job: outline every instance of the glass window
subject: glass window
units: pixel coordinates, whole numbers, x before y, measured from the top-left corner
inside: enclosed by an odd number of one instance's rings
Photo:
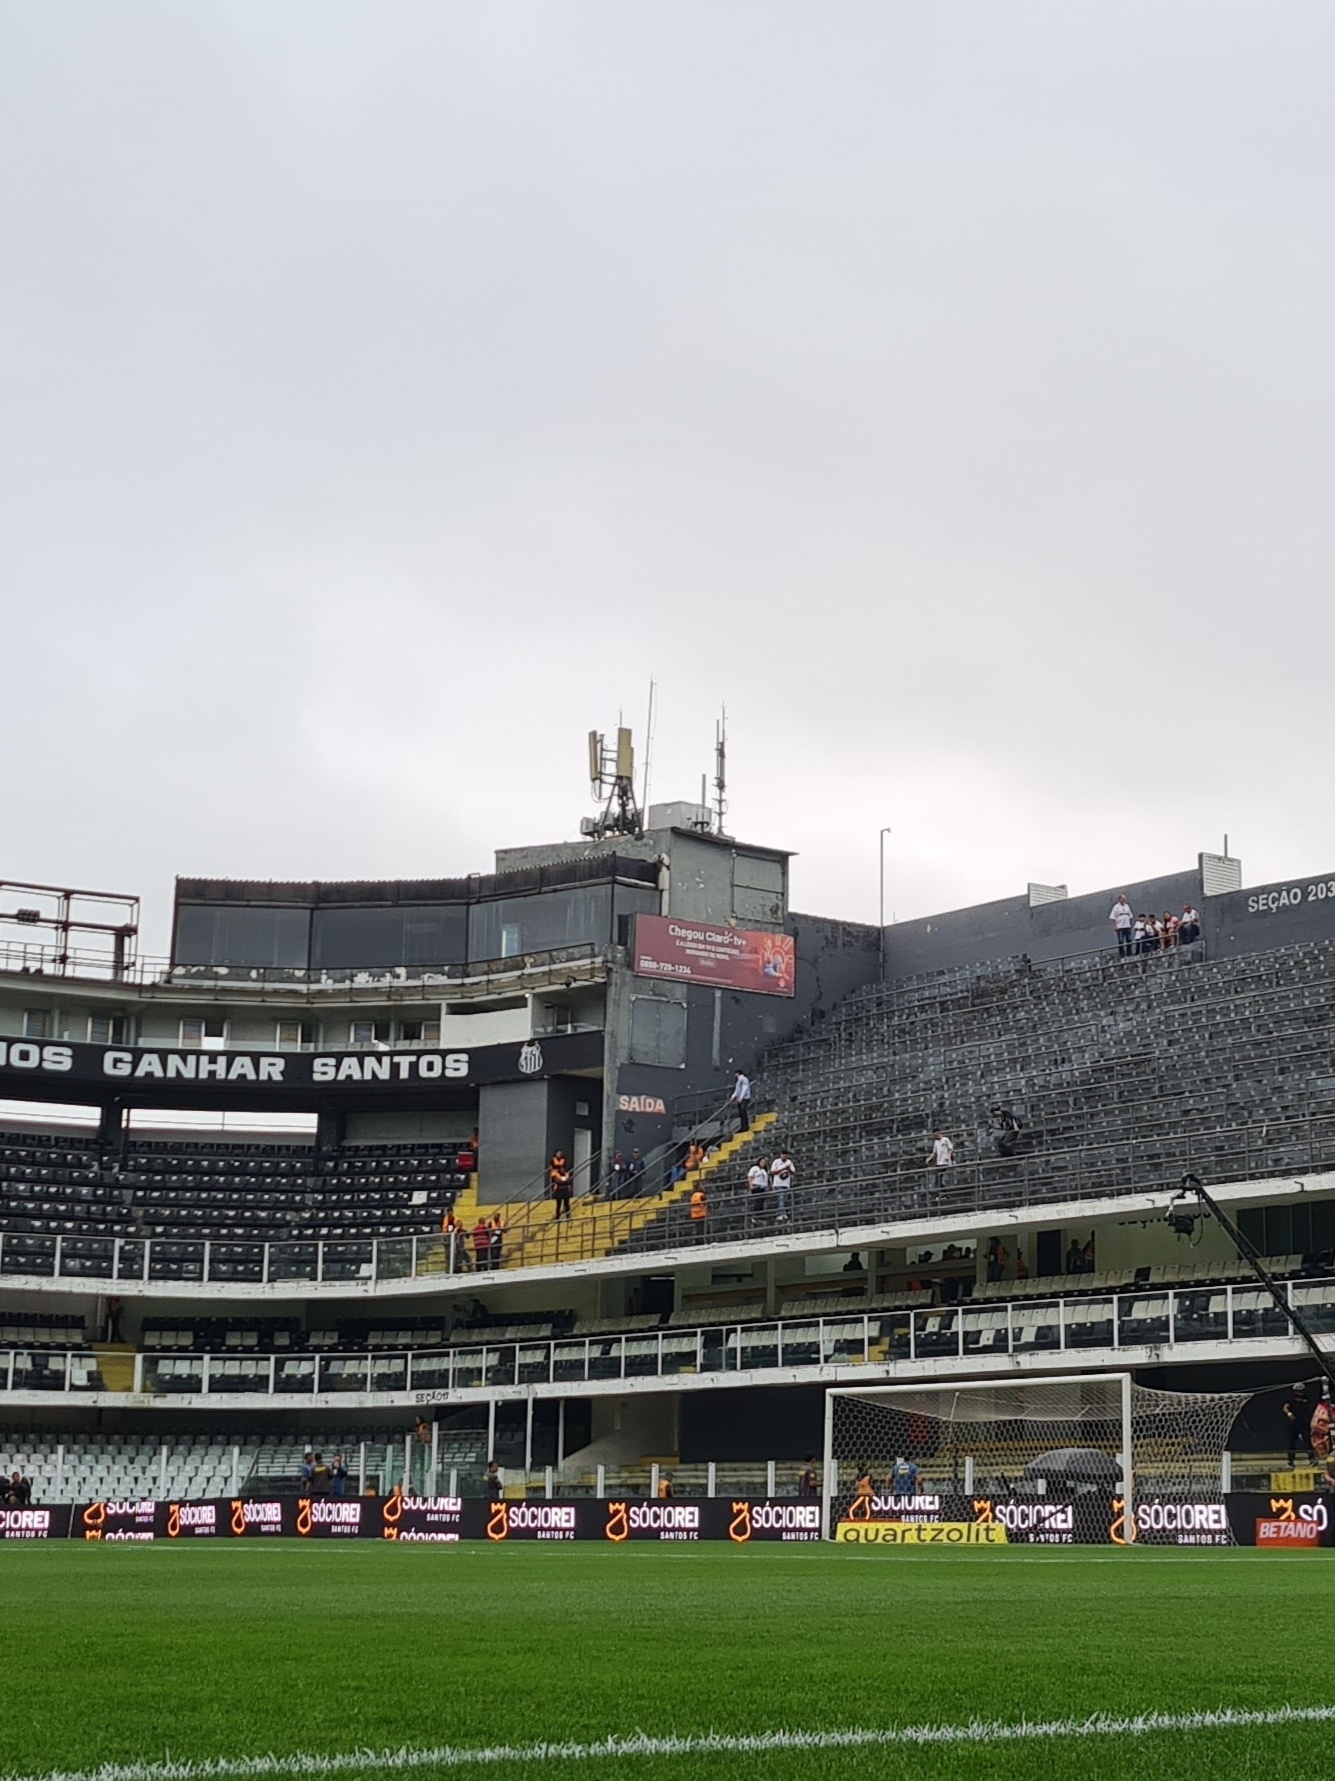
[[[400,1023],[399,1034],[401,1043],[409,1045],[438,1046],[440,1042],[440,1020],[405,1020]]]
[[[469,912],[469,960],[497,959],[579,944],[605,945],[612,939],[612,887],[607,882],[475,904]]]
[[[369,1047],[375,1045],[389,1046],[390,1040],[391,1026],[389,1021],[354,1020],[350,1023],[349,1034],[349,1041],[352,1047]]]
[[[316,1044],[315,1027],[314,1022],[291,1020],[277,1022],[276,1037],[276,1045],[279,1050],[296,1051],[313,1048]]]
[[[213,1018],[182,1018],[180,1032],[181,1048],[219,1050],[226,1048],[227,1026],[226,1020]]]
[[[88,1039],[90,1043],[105,1045],[125,1045],[129,1039],[129,1018],[122,1015],[91,1015],[88,1021]]]
[[[184,965],[221,965],[257,968],[306,968],[310,958],[310,911],[303,908],[278,907],[182,905],[177,912],[175,962]]]
[[[328,907],[315,910],[312,933],[312,965],[318,969],[393,968],[404,966],[433,967],[464,961],[467,935],[467,910],[463,904],[432,906],[398,906],[374,908]]]
[[[31,1039],[44,1039],[50,1036],[51,1026],[51,1017],[48,1010],[24,1010],[23,1019],[23,1037]]]

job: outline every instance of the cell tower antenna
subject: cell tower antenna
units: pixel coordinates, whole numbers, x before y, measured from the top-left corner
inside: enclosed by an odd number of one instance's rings
[[[635,798],[633,737],[629,729],[619,725],[615,735],[615,744],[610,747],[602,732],[590,731],[588,738],[588,753],[591,794],[602,806],[600,816],[581,819],[580,832],[585,839],[598,840],[610,835],[640,838],[643,834],[642,812]]]
[[[716,727],[715,767],[715,821],[716,831],[720,836],[725,833],[724,819],[727,808],[726,791],[726,706],[723,706]]]

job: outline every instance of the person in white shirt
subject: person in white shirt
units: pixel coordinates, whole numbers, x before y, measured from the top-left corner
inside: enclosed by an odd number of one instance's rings
[[[786,1150],[781,1150],[771,1162],[769,1170],[769,1178],[775,1192],[776,1217],[780,1220],[787,1220],[789,1207],[789,1193],[795,1173],[795,1166]]]
[[[1178,939],[1180,944],[1191,944],[1200,937],[1200,918],[1194,907],[1189,902],[1184,908],[1179,919]]]
[[[765,1165],[757,1160],[747,1172],[748,1194],[748,1210],[751,1215],[763,1214],[766,1209],[770,1177]]]
[[[1132,927],[1135,917],[1124,892],[1120,892],[1111,910],[1109,918],[1117,940],[1119,956],[1124,957],[1132,953]]]
[[[730,1099],[732,1104],[736,1106],[740,1131],[748,1131],[750,1124],[750,1111],[752,1095],[752,1085],[745,1073],[739,1070],[736,1074],[734,1087]]]
[[[933,1140],[930,1154],[926,1160],[926,1165],[936,1171],[939,1184],[943,1171],[953,1165],[955,1147],[952,1140],[938,1129],[933,1132]]]

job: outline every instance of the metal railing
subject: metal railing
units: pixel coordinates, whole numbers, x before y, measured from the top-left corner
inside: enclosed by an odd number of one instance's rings
[[[712,1209],[704,1222],[673,1218],[677,1206],[657,1195],[609,1201],[586,1193],[579,1217],[558,1221],[550,1199],[528,1201],[503,1232],[499,1263],[490,1251],[480,1268],[471,1231],[376,1239],[204,1240],[0,1232],[0,1278],[77,1279],[200,1284],[359,1283],[363,1285],[601,1259],[626,1249],[653,1252],[708,1243],[748,1245],[803,1233],[839,1241],[887,1225],[1011,1211],[1057,1203],[1109,1200],[1140,1192],[1163,1194],[1188,1171],[1217,1182],[1259,1181],[1335,1170],[1335,1113],[1217,1133],[1153,1138],[1060,1153],[962,1164],[889,1178],[881,1174],[838,1183],[800,1183],[789,1191],[786,1214],[767,1200],[762,1210],[739,1186],[720,1193],[713,1176],[705,1181]]]
[[[1288,1320],[1261,1287],[1249,1284],[1204,1284],[924,1307],[714,1324],[522,1340],[511,1337],[434,1349],[307,1353],[136,1353],[133,1390],[140,1394],[291,1397],[365,1393],[448,1397],[462,1392],[785,1369],[791,1371],[933,1361],[1044,1358],[1072,1352],[1178,1349],[1202,1342],[1232,1342],[1292,1336]],[[102,1390],[95,1354],[14,1349],[0,1353],[0,1390],[78,1393]],[[1318,1333],[1335,1336],[1335,1278],[1291,1280],[1284,1291]]]
[[[601,964],[610,948],[601,942],[578,943],[490,960],[390,967],[264,967],[174,964],[170,958],[143,954],[117,965],[109,953],[65,951],[53,945],[0,940],[0,973],[141,987],[265,989],[280,986],[312,993],[358,989],[392,989],[478,982],[485,984],[558,968]]]

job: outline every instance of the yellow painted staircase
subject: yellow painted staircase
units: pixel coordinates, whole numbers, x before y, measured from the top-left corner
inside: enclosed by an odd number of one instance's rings
[[[700,1167],[656,1195],[611,1202],[589,1194],[573,1200],[569,1219],[556,1220],[554,1202],[543,1200],[500,1209],[507,1227],[503,1251],[503,1267],[534,1267],[603,1256],[622,1246],[635,1233],[658,1218],[776,1122],[777,1114],[772,1111],[757,1114],[748,1130],[733,1134],[710,1152]]]
[[[135,1360],[136,1351],[134,1344],[92,1344],[104,1390],[114,1392],[132,1392],[134,1388]]]

